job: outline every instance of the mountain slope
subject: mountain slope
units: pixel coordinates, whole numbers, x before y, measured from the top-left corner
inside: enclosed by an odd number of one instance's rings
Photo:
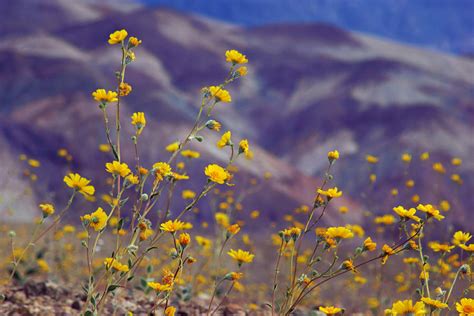
[[[426,51],[349,32],[324,24],[280,25],[246,28],[161,9],[140,9],[132,12],[106,13],[92,20],[70,21],[38,34],[11,34],[0,40],[0,90],[1,140],[9,145],[9,161],[21,153],[46,161],[40,178],[48,184],[35,193],[39,199],[49,193],[62,190],[61,178],[66,171],[66,164],[56,160],[55,151],[62,147],[68,148],[74,156],[73,170],[97,180],[103,177],[103,167],[108,158],[97,150],[98,143],[105,141],[101,114],[89,94],[98,87],[114,88],[113,74],[118,68],[119,50],[106,44],[107,34],[121,27],[142,38],[143,44],[137,51],[137,60],[127,69],[127,81],[133,85],[133,93],[125,99],[123,109],[125,118],[135,111],[147,112],[148,126],[142,136],[143,163],[149,164],[168,158],[163,149],[165,145],[185,135],[199,106],[199,90],[204,86],[219,83],[227,72],[223,54],[227,49],[236,48],[246,53],[249,59],[249,74],[230,90],[234,101],[229,105],[218,105],[215,118],[222,122],[224,130],[231,129],[236,138],[247,137],[256,152],[255,161],[241,163],[242,176],[236,178],[243,183],[253,177],[261,179],[264,171],[271,171],[275,178],[257,195],[247,201],[246,210],[258,208],[271,220],[279,220],[284,212],[303,203],[310,203],[327,161],[325,157],[327,151],[338,147],[343,157],[336,168],[337,184],[352,198],[341,201],[359,210],[385,211],[398,201],[382,201],[375,207],[367,204],[360,192],[367,186],[368,171],[363,167],[365,154],[371,153],[383,156],[383,162],[377,168],[379,193],[386,195],[393,185],[403,186],[404,176],[392,167],[400,163],[400,155],[404,150],[416,154],[428,150],[445,162],[453,155],[463,157],[465,162],[458,171],[466,181],[459,189],[459,201],[455,204],[461,215],[454,220],[461,223],[473,201],[468,191],[473,187],[474,164],[468,158],[474,150],[472,135],[473,109],[474,61]],[[204,155],[190,172],[196,179],[185,186],[197,189],[205,180],[201,170],[207,161],[225,162],[225,154],[215,148],[216,134],[207,133],[205,142],[195,147]],[[443,182],[435,196],[430,186],[418,186],[415,191],[427,202],[438,203],[440,198],[449,198],[450,188]],[[424,172],[416,175],[417,183],[434,182],[434,173]],[[31,131],[19,141],[8,134],[12,128]],[[130,146],[124,155],[126,161],[134,161]],[[132,135],[131,126],[124,121],[124,133]],[[361,220],[362,212],[352,212],[352,220]],[[328,221],[336,221],[339,215],[335,213]],[[124,136],[125,145],[131,145],[129,138]],[[96,183],[99,188],[105,188],[105,183]]]

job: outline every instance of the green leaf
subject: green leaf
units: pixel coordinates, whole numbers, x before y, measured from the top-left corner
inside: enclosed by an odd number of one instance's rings
[[[110,285],[109,285],[107,289],[107,293],[112,292],[116,289],[120,287],[120,285],[114,284]]]

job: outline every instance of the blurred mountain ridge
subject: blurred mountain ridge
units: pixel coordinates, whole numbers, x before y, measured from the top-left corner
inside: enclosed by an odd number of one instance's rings
[[[113,89],[120,56],[117,48],[106,43],[109,33],[124,28],[144,41],[137,51],[137,60],[128,67],[126,81],[133,85],[133,92],[124,101],[124,134],[133,135],[127,118],[135,111],[146,112],[148,124],[141,138],[143,163],[147,164],[168,159],[163,147],[185,135],[199,106],[199,92],[202,87],[221,82],[227,71],[223,53],[228,49],[239,49],[249,57],[249,75],[230,88],[233,99],[232,104],[218,105],[215,118],[223,124],[223,130],[232,130],[235,138],[248,138],[256,153],[254,161],[238,163],[241,170],[236,180],[244,183],[253,178],[261,179],[266,170],[275,176],[259,193],[245,202],[245,210],[260,209],[265,219],[280,220],[285,211],[304,203],[309,205],[327,164],[326,151],[338,148],[342,157],[335,167],[336,185],[346,192],[344,199],[335,205],[345,204],[357,210],[347,217],[354,222],[363,221],[362,210],[385,212],[417,192],[425,202],[436,203],[443,198],[450,198],[453,185],[432,172],[429,164],[422,168],[415,165],[417,183],[439,182],[436,193],[431,187],[420,186],[389,201],[384,199],[367,206],[364,198],[368,185],[368,172],[364,159],[366,153],[381,155],[381,163],[376,167],[377,181],[376,192],[388,194],[395,182],[402,188],[405,177],[399,155],[406,150],[415,156],[424,151],[430,151],[448,166],[450,157],[459,156],[466,162],[456,170],[450,167],[448,171],[460,173],[465,183],[457,191],[461,200],[452,202],[460,214],[452,220],[460,225],[466,219],[474,198],[468,193],[473,186],[474,162],[469,159],[474,151],[472,124],[474,120],[474,62],[468,59],[422,49],[343,30],[327,24],[285,24],[250,27],[239,26],[167,9],[140,8],[117,11],[114,6],[98,6],[95,2],[77,2],[73,7],[65,6],[62,0],[41,0],[35,19],[37,26],[18,29],[15,25],[29,1],[2,2],[8,15],[0,22],[1,29],[9,30],[0,36],[0,140],[4,165],[0,173],[24,185],[24,178],[11,173],[23,168],[17,157],[22,153],[40,160],[43,166],[37,170],[42,186],[32,188],[33,196],[28,203],[11,202],[11,208],[21,208],[23,214],[34,212],[36,202],[46,199],[61,200],[65,194],[62,179],[67,164],[55,155],[59,148],[67,148],[75,158],[71,169],[91,178],[104,193],[107,184],[98,182],[104,176],[104,164],[111,158],[97,151],[98,142],[105,142],[102,115],[89,94],[97,88]],[[205,133],[205,142],[192,146],[203,154],[190,171],[194,179],[180,188],[198,189],[205,180],[202,170],[207,162],[225,163],[226,153],[215,147],[217,133]],[[125,160],[133,165],[133,151],[129,137],[124,137]],[[340,215],[334,211],[328,222],[337,222]],[[59,18],[51,21],[51,11]]]

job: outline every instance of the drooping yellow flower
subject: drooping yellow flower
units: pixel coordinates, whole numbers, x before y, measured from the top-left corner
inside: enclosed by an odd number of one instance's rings
[[[117,176],[126,177],[131,172],[127,164],[125,163],[121,163],[118,161],[114,161],[112,162],[106,163],[106,170],[107,172]]]
[[[424,303],[420,301],[413,304],[412,300],[406,300],[402,301],[398,301],[393,304],[391,309],[392,313],[396,316],[410,316],[408,315],[417,316],[424,316],[426,313],[425,307]]]
[[[227,50],[225,53],[226,58],[226,62],[230,62],[234,64],[243,64],[248,63],[248,60],[245,55],[236,50]]]
[[[342,268],[345,268],[343,269],[349,270],[353,272],[357,272],[356,268],[355,267],[352,259],[347,259],[349,260],[344,260],[342,264]]]
[[[396,214],[398,214],[401,220],[406,220],[404,221],[411,219],[415,221],[416,222],[420,222],[421,219],[417,216],[415,215],[416,211],[416,209],[414,208],[406,209],[402,206],[396,206],[398,207],[394,207],[393,210]]]
[[[219,184],[223,184],[229,179],[230,175],[227,170],[216,164],[209,164],[205,169],[205,174],[211,181]]]
[[[445,218],[443,215],[441,215],[439,210],[434,207],[430,204],[426,204],[426,205],[419,204],[417,207],[417,209],[427,214],[427,217],[430,218],[432,217],[440,221],[441,220]]]
[[[427,297],[423,297],[422,299],[421,297],[421,301],[427,305],[433,310],[440,309],[444,309],[448,307],[448,305],[438,300],[432,299]]]
[[[364,250],[373,251],[376,249],[376,243],[372,241],[371,237],[369,237],[365,239],[363,244]]]
[[[468,298],[463,298],[458,302],[456,304],[456,309],[459,313],[459,316],[470,316],[474,315],[474,299]]]
[[[128,32],[124,29],[120,30],[118,30],[110,34],[109,37],[108,43],[112,45],[120,43],[128,36]]]
[[[328,197],[328,199],[337,198],[342,196],[342,191],[338,191],[338,188],[336,187],[325,190],[323,190],[319,188],[317,191],[317,193]]]
[[[116,92],[112,91],[107,91],[104,89],[98,89],[92,93],[93,99],[99,102],[105,103],[110,102],[114,102],[118,101],[117,94]]]
[[[71,173],[66,176],[65,176],[63,180],[66,184],[68,187],[72,188],[85,196],[90,196],[94,194],[95,192],[95,188],[91,185],[89,185],[90,181],[76,173]]]
[[[236,260],[239,265],[241,265],[244,263],[250,263],[252,262],[254,258],[254,254],[251,254],[250,252],[239,249],[237,250],[230,249],[230,250],[228,253],[229,256],[235,260]]]
[[[138,134],[140,134],[145,126],[146,126],[146,120],[144,112],[136,112],[132,114],[131,119],[132,119],[131,124],[135,126],[137,128]]]
[[[341,312],[342,310],[342,309],[337,307],[331,306],[320,306],[319,309],[321,312],[326,314],[327,315],[334,315]]]
[[[389,245],[385,244],[384,244],[382,248],[382,252],[383,256],[382,260],[382,264],[385,264],[389,256],[396,254],[395,253],[395,252]]]
[[[92,227],[95,231],[99,231],[103,229],[107,224],[107,217],[108,217],[104,210],[100,207],[96,209],[96,211],[90,214],[87,214],[81,217],[82,222],[87,226]]]
[[[166,146],[166,151],[170,152],[174,152],[178,150],[180,146],[180,142],[178,141],[176,142],[174,142]]]
[[[176,231],[185,229],[185,227],[186,223],[176,219],[177,220],[169,220],[166,222],[161,224],[160,227],[162,231],[170,232],[171,233],[175,233]]]
[[[231,144],[231,131],[227,131],[222,135],[220,139],[217,143],[217,147],[220,148],[222,148],[226,146]]]
[[[240,141],[239,146],[239,153],[244,153],[246,158],[248,159],[252,159],[253,157],[253,153],[249,148],[248,140],[246,139],[244,139]]]
[[[43,203],[45,204],[39,204],[39,206],[43,213],[43,217],[47,217],[55,213],[55,209],[53,205],[48,203]]]
[[[171,174],[171,167],[168,163],[164,162],[158,162],[154,164],[153,165],[153,169],[155,170],[155,174],[156,178],[158,181],[162,181],[166,176],[170,176]]]
[[[329,227],[326,231],[326,236],[330,238],[338,240],[343,239],[349,239],[354,237],[354,236],[353,232],[349,229],[345,227]]]
[[[121,272],[128,272],[129,270],[129,266],[121,263],[117,260],[113,258],[109,257],[104,260],[104,264],[107,270],[113,269],[113,270]]]
[[[217,102],[220,102],[229,103],[232,101],[230,93],[226,90],[221,87],[217,86],[210,86],[209,89],[209,91],[212,97],[214,97]]]

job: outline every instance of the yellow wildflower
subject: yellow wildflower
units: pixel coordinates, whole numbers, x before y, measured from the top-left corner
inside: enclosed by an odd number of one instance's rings
[[[441,174],[445,174],[446,172],[446,170],[442,164],[443,163],[438,162],[436,163],[434,163],[432,167],[433,167],[433,170]]]
[[[116,92],[112,91],[107,91],[104,89],[98,89],[92,93],[92,95],[96,101],[104,103],[110,102],[114,102],[118,101],[117,94]]]
[[[336,187],[325,190],[323,190],[319,188],[317,191],[317,193],[322,195],[327,196],[328,199],[337,198],[342,196],[342,191],[338,191],[338,188]]]
[[[379,159],[378,157],[371,155],[367,155],[366,157],[366,161],[371,164],[375,164],[378,163]]]
[[[340,239],[346,239],[353,238],[354,236],[353,232],[349,229],[345,227],[329,227],[326,231],[326,235],[327,237],[339,240]]]
[[[186,223],[176,219],[177,220],[171,221],[173,220],[169,220],[166,222],[161,224],[160,227],[162,231],[170,232],[171,233],[175,233],[176,231],[185,229],[185,225]]]
[[[151,288],[157,292],[169,292],[172,290],[173,284],[162,284],[158,282],[148,282],[147,285]]]
[[[363,244],[364,250],[373,251],[376,249],[376,243],[372,241],[371,237],[369,237],[365,239]]]
[[[472,316],[474,313],[474,299],[468,298],[463,298],[458,302],[456,304],[456,309],[459,313],[459,316]]]
[[[433,299],[426,297],[422,297],[421,300],[422,302],[431,307],[432,310],[439,309],[444,309],[448,307],[448,305],[438,300]]]
[[[132,119],[131,124],[135,126],[136,126],[139,135],[141,133],[143,129],[146,125],[146,120],[144,112],[136,112],[132,114],[131,119]]]
[[[174,316],[176,311],[176,308],[172,306],[169,306],[165,309],[164,314],[166,316]]]
[[[132,90],[132,86],[130,84],[123,82],[119,84],[119,95],[122,96],[126,96],[130,94]]]
[[[391,310],[394,315],[398,316],[402,316],[402,315],[406,316],[410,315],[417,316],[423,316],[426,314],[425,307],[424,303],[420,301],[413,304],[412,300],[406,300],[402,301],[398,301],[393,304]]]
[[[250,159],[253,157],[253,153],[249,148],[248,140],[246,139],[244,139],[240,141],[239,146],[239,153],[244,153],[246,158],[249,159]]]
[[[136,47],[140,45],[142,42],[142,40],[140,40],[136,37],[130,37],[129,40],[129,42],[132,47]]]
[[[240,67],[236,70],[236,74],[237,74],[241,77],[246,76],[248,72],[248,71],[247,67],[243,66],[244,67]]]
[[[230,93],[226,90],[220,87],[216,86],[210,86],[209,89],[211,96],[215,98],[216,102],[220,102],[229,103],[232,101]]]
[[[184,157],[192,159],[198,158],[200,157],[200,153],[196,151],[190,150],[185,150],[181,152],[181,155]]]
[[[194,199],[196,197],[196,193],[194,191],[190,190],[183,190],[182,193],[182,198],[185,199]]]
[[[230,62],[234,64],[244,64],[248,62],[248,60],[245,55],[236,50],[227,50],[225,54],[226,58],[226,62]]]
[[[88,226],[92,227],[95,231],[99,231],[103,229],[107,224],[107,215],[100,206],[96,211],[90,214],[87,214],[81,217],[81,219],[84,223],[87,227]]]
[[[334,315],[338,313],[342,312],[342,309],[337,307],[331,306],[320,306],[318,310],[327,315]]]
[[[221,184],[223,184],[229,179],[230,175],[225,169],[220,166],[216,164],[209,164],[205,169],[205,175],[208,176],[209,180],[216,183]]]
[[[66,176],[65,176],[63,180],[66,184],[66,185],[75,190],[76,190],[85,196],[92,195],[95,193],[95,188],[91,185],[89,185],[90,181],[76,173],[71,173]]]
[[[244,251],[240,249],[236,250],[230,249],[230,252],[229,250],[228,255],[232,258],[237,261],[239,266],[243,264],[244,263],[251,263],[253,260],[254,256],[255,255],[248,252],[249,251]]]
[[[50,271],[50,268],[47,262],[43,259],[38,259],[37,262],[37,264],[41,271],[46,273]]]
[[[176,141],[178,142],[174,142],[166,146],[166,151],[170,152],[174,152],[178,150],[180,146],[180,142]]]
[[[123,264],[116,260],[116,259],[109,257],[104,260],[104,264],[107,270],[110,270],[111,268],[116,271],[124,272],[128,272],[129,270],[129,269],[128,265]]]
[[[472,235],[466,232],[458,231],[454,233],[452,242],[455,245],[465,244],[467,242],[472,238]]]
[[[428,245],[434,252],[442,252],[447,253],[451,251],[456,246],[451,246],[448,244],[443,244],[436,242],[429,242]]]
[[[55,210],[54,206],[52,204],[46,203],[44,204],[39,204],[39,206],[43,213],[43,217],[47,217],[53,214],[54,214]]]
[[[231,131],[227,131],[222,135],[220,139],[217,143],[217,147],[222,148],[228,145],[230,145],[232,144],[231,139]]]
[[[118,30],[110,34],[109,37],[108,43],[112,45],[120,43],[128,36],[128,32],[124,29],[120,30]]]
[[[443,215],[441,215],[439,210],[438,210],[430,204],[426,204],[426,205],[419,204],[417,207],[417,209],[425,213],[426,213],[428,218],[433,217],[439,221],[445,218]]]
[[[107,172],[117,176],[125,177],[131,172],[127,164],[125,163],[121,163],[118,161],[114,161],[110,163],[106,163],[106,170]]]
[[[411,208],[408,210],[406,209],[402,206],[398,206],[393,208],[393,211],[398,214],[401,220],[405,220],[411,219],[415,221],[416,222],[420,222],[421,219],[417,216],[415,215],[416,211],[416,209],[415,208]]]
[[[455,166],[460,166],[462,164],[462,160],[460,158],[454,157],[453,159],[452,157],[451,164]]]
[[[156,178],[158,181],[162,181],[166,176],[170,176],[171,174],[171,167],[168,163],[164,162],[158,162],[154,164],[153,165],[153,169],[155,170],[155,174]]]

